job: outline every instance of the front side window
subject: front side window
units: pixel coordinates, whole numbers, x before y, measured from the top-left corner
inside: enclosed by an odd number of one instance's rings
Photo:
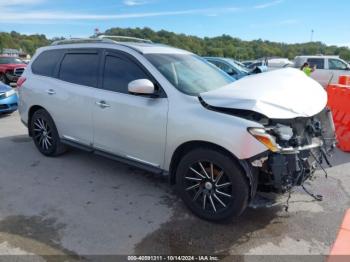
[[[51,50],[49,51],[45,51],[38,56],[35,60],[32,65],[32,70],[34,74],[36,74],[44,76],[53,77],[57,66],[60,61],[61,57],[63,53],[63,50]]]
[[[338,59],[329,59],[328,61],[329,65],[329,69],[332,70],[344,70],[348,69],[348,65],[342,61]]]
[[[128,84],[132,81],[140,79],[147,79],[149,78],[145,73],[138,65],[131,61],[125,58],[122,58],[117,56],[113,56],[107,55],[105,61],[104,70],[103,85],[103,89],[123,93],[128,93]]]
[[[216,66],[212,65],[196,55],[186,54],[146,54],[145,56],[172,85],[180,91],[186,94],[196,96],[201,93],[217,89],[227,85],[235,81],[235,79],[218,69]]]
[[[310,67],[312,67],[316,66],[316,69],[324,69],[324,59],[322,58],[310,58],[306,61],[309,63]]]
[[[89,86],[93,87],[97,87],[98,72],[99,64],[99,57],[97,53],[67,53],[64,57],[62,61],[59,74],[59,78],[64,81],[81,85]]]

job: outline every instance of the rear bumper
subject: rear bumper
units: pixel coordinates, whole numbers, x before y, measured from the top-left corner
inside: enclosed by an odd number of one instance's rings
[[[15,95],[13,95],[4,99],[0,99],[0,113],[6,113],[16,111],[18,108],[18,97],[16,93]]]

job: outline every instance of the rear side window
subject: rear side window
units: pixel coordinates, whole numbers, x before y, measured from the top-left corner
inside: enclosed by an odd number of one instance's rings
[[[316,64],[316,69],[324,69],[324,59],[322,58],[310,58],[307,60],[310,66],[310,67],[314,67]]]
[[[120,57],[112,56],[107,55],[105,60],[104,73],[103,85],[103,89],[123,93],[128,93],[128,85],[131,81],[139,79],[150,79],[146,74],[138,65],[131,61]]]
[[[98,72],[99,64],[99,57],[97,53],[67,53],[64,57],[61,64],[59,75],[59,77],[61,80],[76,84],[94,87],[97,87]]]
[[[55,71],[63,53],[63,51],[61,50],[52,50],[50,51],[45,51],[39,55],[32,65],[32,72],[35,74],[41,75],[43,76],[54,77]]]

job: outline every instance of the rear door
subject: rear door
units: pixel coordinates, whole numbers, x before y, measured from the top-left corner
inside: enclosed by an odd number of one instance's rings
[[[63,54],[59,65],[55,74],[56,78],[50,78],[46,83],[44,92],[45,96],[44,100],[45,106],[53,117],[61,137],[67,140],[88,146],[92,144],[93,139],[92,116],[92,106],[94,102],[94,91],[98,83],[98,78],[100,58],[100,54],[99,50],[93,49],[73,49],[69,50],[65,50]]]
[[[93,109],[94,139],[94,147],[103,151],[109,153],[157,168],[161,166],[164,156],[168,107],[168,101],[165,94],[153,78],[143,66],[135,59],[124,53],[113,51],[106,51],[103,59],[101,76],[103,76],[96,91]],[[154,83],[159,89],[159,97],[141,96],[128,93],[128,83],[138,79],[148,79]]]
[[[316,69],[313,73],[312,71],[311,77],[317,81],[323,86],[326,87],[331,80],[332,78],[332,72],[326,69],[325,58],[308,58],[307,61],[312,69],[315,65],[316,67]]]

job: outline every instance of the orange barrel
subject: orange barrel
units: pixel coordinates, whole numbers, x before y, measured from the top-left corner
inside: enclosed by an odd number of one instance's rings
[[[350,75],[341,75],[343,76],[339,76],[338,83],[342,85],[350,86]]]
[[[346,152],[350,152],[350,86],[346,86],[342,84],[331,84],[327,86],[328,102],[328,106],[331,110],[333,115],[333,119],[336,131],[337,138],[338,142],[338,146],[341,150]]]

